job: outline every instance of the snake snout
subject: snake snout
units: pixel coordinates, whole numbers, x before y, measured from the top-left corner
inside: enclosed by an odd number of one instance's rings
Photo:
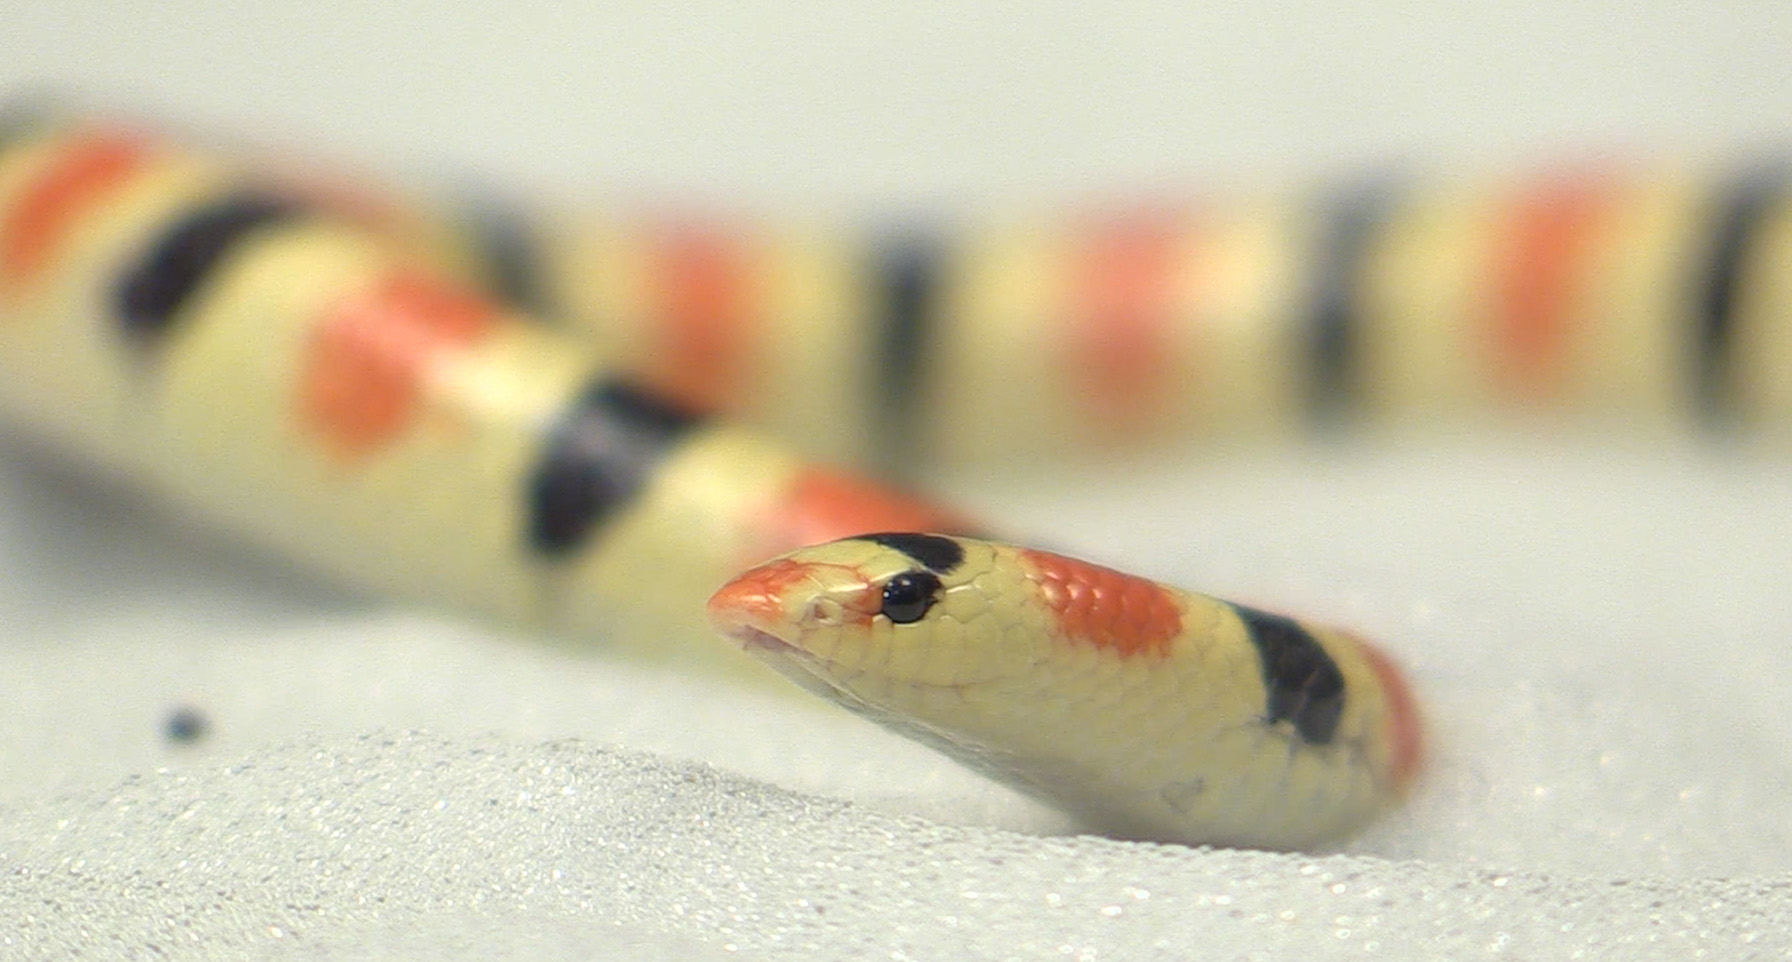
[[[778,559],[750,569],[724,585],[712,595],[707,605],[709,617],[718,630],[731,635],[746,627],[781,637],[790,631],[786,600],[792,586],[807,579],[808,567],[786,559]]]

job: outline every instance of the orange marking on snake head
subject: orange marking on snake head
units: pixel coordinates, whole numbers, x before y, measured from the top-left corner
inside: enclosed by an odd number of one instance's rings
[[[774,555],[800,547],[878,531],[925,531],[952,534],[974,534],[978,527],[958,513],[900,489],[849,474],[813,467],[802,470],[783,492],[780,499],[761,520],[756,551]]]
[[[1387,735],[1390,745],[1389,775],[1396,791],[1404,791],[1422,767],[1424,750],[1423,725],[1416,701],[1399,667],[1375,646],[1353,636],[1381,685],[1387,705]]]
[[[797,611],[798,603],[822,584],[824,572],[832,575],[837,587],[829,596],[838,605],[831,612],[832,623],[869,627],[882,602],[881,590],[854,570],[835,565],[780,558],[753,567],[724,585],[710,598],[707,607],[709,618],[717,630],[746,644],[770,644],[765,635],[788,644],[797,642],[804,626],[800,622],[814,614],[805,607]]]
[[[60,244],[78,216],[141,169],[150,152],[141,139],[117,132],[90,132],[79,135],[61,148],[60,155],[36,180],[25,189],[0,224],[0,280],[9,286],[29,283]]]
[[[1083,561],[1032,549],[1021,549],[1020,556],[1046,608],[1052,612],[1062,635],[1128,656],[1140,654],[1168,655],[1172,641],[1183,630],[1181,609],[1168,589],[1151,581]]]
[[[807,579],[810,566],[790,559],[776,559],[748,570],[727,583],[709,598],[707,609],[711,621],[724,633],[733,634],[744,626],[769,633],[776,631],[785,620],[785,597],[791,587]]]
[[[320,323],[312,337],[302,381],[299,415],[346,460],[363,456],[393,440],[407,428],[420,406],[429,368],[448,352],[472,343],[490,328],[498,312],[486,299],[423,274],[400,270],[382,279],[374,287],[338,304]]]

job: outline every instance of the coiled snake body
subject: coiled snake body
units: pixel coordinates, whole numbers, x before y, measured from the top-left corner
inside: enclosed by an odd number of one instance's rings
[[[468,232],[110,124],[30,115],[0,127],[0,409],[9,421],[253,539],[376,592],[442,601],[699,665],[742,663],[700,625],[703,612],[745,648],[810,688],[1062,805],[1098,830],[1157,839],[1286,847],[1333,841],[1399,798],[1421,763],[1419,711],[1390,660],[1348,634],[1192,594],[1049,553],[986,542],[958,513],[855,474],[816,467],[784,445],[696,412],[725,405],[797,437],[809,451],[900,466],[915,458],[1003,455],[1067,442],[1103,448],[1170,435],[1438,411],[1541,406],[1660,422],[1792,424],[1792,339],[1773,320],[1792,291],[1792,225],[1773,180],[1750,176],[1713,191],[1680,179],[1571,178],[1429,195],[1378,185],[1317,211],[1286,203],[1199,214],[1140,212],[942,244],[911,235],[853,247],[765,231],[753,236],[668,220],[606,226],[522,250],[513,234]],[[510,303],[552,303],[586,333],[553,328]],[[498,296],[469,279],[495,275]]]

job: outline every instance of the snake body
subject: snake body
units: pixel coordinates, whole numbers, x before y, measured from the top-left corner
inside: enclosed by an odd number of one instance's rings
[[[963,528],[949,513],[883,485],[808,465],[784,447],[641,391],[580,340],[557,335],[430,265],[387,233],[223,159],[111,126],[38,124],[13,132],[0,155],[0,400],[11,422],[204,517],[372,591],[445,602],[500,618],[609,638],[694,667],[719,662],[704,646],[660,640],[703,637],[701,599],[728,575],[777,551],[875,528]]]
[[[749,220],[651,214],[537,228],[527,290],[588,331],[657,391],[726,408],[815,454],[900,471],[917,464],[992,465],[1162,450],[1202,440],[1205,451],[1332,430],[1433,433],[1441,426],[1553,426],[1659,436],[1716,431],[1784,442],[1792,418],[1792,199],[1785,170],[1772,165],[1697,168],[1603,163],[1452,179],[1385,176],[1259,196],[1247,193],[1192,202],[1091,206],[945,231],[839,231]]]
[[[924,456],[971,457],[1066,445],[1105,449],[1167,435],[1281,430],[1349,413],[1378,421],[1431,413],[1532,408],[1658,424],[1792,424],[1792,334],[1779,322],[1792,298],[1792,213],[1775,180],[1750,174],[1729,185],[1587,176],[1428,195],[1373,185],[1327,207],[1287,203],[1085,219],[1074,230],[997,232],[945,244],[909,236],[853,245],[764,230],[750,236],[671,220],[559,239],[522,258],[514,243],[466,244],[464,234],[109,122],[32,115],[0,127],[0,410],[11,423],[230,529],[369,590],[442,602],[706,668],[752,669],[703,628],[703,598],[724,633],[807,686],[1062,805],[1099,830],[1138,837],[1283,847],[1332,842],[1399,798],[1421,763],[1418,709],[1390,661],[1349,634],[1180,591],[1069,558],[972,539],[980,526],[922,497],[809,461],[794,448],[706,413],[723,406],[788,433],[804,450],[905,468]],[[546,302],[587,331],[559,329],[514,305]],[[497,297],[468,275],[499,263]]]

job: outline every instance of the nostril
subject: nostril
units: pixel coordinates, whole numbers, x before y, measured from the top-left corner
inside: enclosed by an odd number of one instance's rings
[[[812,623],[827,626],[837,626],[843,624],[844,609],[837,601],[827,598],[818,598],[811,601],[806,610],[807,619]]]

